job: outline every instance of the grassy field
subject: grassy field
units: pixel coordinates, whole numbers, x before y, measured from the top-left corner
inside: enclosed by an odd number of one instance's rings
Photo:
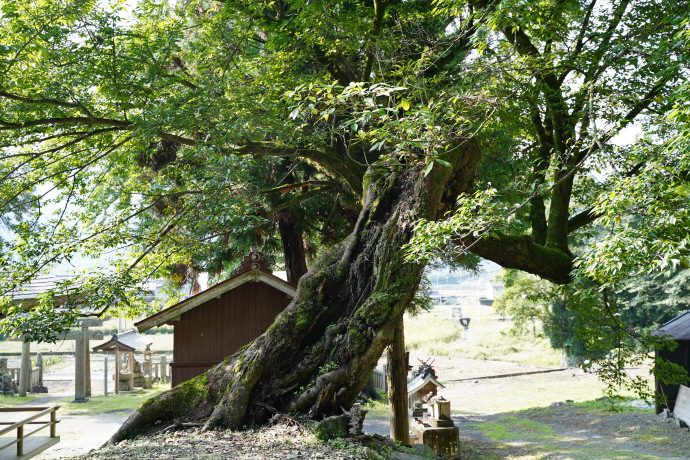
[[[490,306],[462,306],[463,316],[471,318],[468,335],[458,323],[449,320],[451,306],[440,306],[414,317],[405,316],[405,338],[408,350],[430,356],[511,362],[559,369],[561,362],[561,352],[551,348],[548,339],[530,333],[520,336],[510,333],[511,320],[503,321],[496,318]],[[439,393],[453,400],[453,412],[489,414],[527,409],[534,407],[543,407],[555,402],[570,400],[578,402],[595,401],[604,395],[604,385],[595,374],[586,374],[576,368],[553,373],[528,375],[503,379],[472,380],[453,383]],[[373,416],[387,414],[386,403],[376,403],[370,407]],[[643,376],[653,387],[653,381],[646,368],[628,370],[631,374]],[[630,391],[621,391],[620,395],[627,398],[635,397]],[[443,375],[439,375],[440,381],[444,382]]]
[[[170,388],[170,384],[154,384],[152,389],[146,390],[142,390],[130,393],[110,394],[107,396],[94,396],[89,398],[87,402],[81,403],[72,402],[74,398],[68,397],[57,401],[56,404],[61,405],[60,414],[91,415],[136,409],[146,400]]]
[[[471,318],[468,335],[458,323],[447,319],[450,315],[450,307],[438,306],[432,310],[413,317],[405,316],[405,338],[408,350],[415,350],[428,355],[458,357],[472,359],[506,361],[548,367],[558,367],[561,362],[561,352],[551,348],[548,339],[530,334],[522,336],[515,336],[509,333],[512,322],[493,319],[491,307],[479,306],[473,308],[463,307],[463,314]]]
[[[34,395],[35,394],[31,394],[25,397],[12,396],[8,396],[0,395],[0,408],[11,407],[26,403],[34,400],[42,396],[38,394]]]

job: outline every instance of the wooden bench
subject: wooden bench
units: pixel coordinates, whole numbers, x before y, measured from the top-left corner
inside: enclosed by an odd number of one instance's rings
[[[59,421],[56,418],[57,409],[61,406],[54,406],[52,407],[24,407],[0,408],[0,414],[15,414],[23,412],[38,412],[33,415],[31,415],[18,421],[0,421],[0,426],[9,425],[5,428],[0,429],[0,459],[28,459],[33,457],[59,442],[60,438],[56,434],[56,425]],[[39,431],[48,427],[50,428],[50,436],[31,436]],[[25,425],[39,425],[38,427],[25,433]],[[49,421],[42,421],[36,420],[44,416],[49,416]],[[15,430],[16,430],[16,437],[9,436],[3,436]],[[16,445],[16,449],[9,449],[12,445]]]

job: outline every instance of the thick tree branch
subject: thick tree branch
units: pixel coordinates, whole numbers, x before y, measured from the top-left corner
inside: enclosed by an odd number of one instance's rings
[[[32,127],[41,126],[72,125],[72,124],[93,125],[105,125],[123,128],[129,128],[133,122],[103,118],[91,117],[55,117],[53,118],[48,118],[32,120],[20,122],[11,122],[0,120],[0,131],[19,130]]]
[[[534,243],[531,237],[525,235],[519,236],[499,235],[494,237],[485,237],[475,241],[467,238],[456,237],[454,241],[464,247],[471,247],[470,251],[484,258],[497,263],[505,268],[512,268],[522,270],[534,274],[552,282],[563,285],[571,282],[571,272],[573,268],[573,256],[557,249]]]
[[[593,208],[589,208],[571,217],[568,222],[568,232],[569,234],[593,222],[602,215],[593,212]]]
[[[282,185],[274,188],[261,190],[260,193],[269,193],[282,192],[284,193],[292,190],[299,189],[312,186],[325,186],[331,188],[337,188],[342,189],[341,183],[334,181],[318,181],[314,180],[298,183],[294,183]]]
[[[160,136],[163,139],[168,140],[175,143],[194,147],[196,145],[196,141],[192,139],[186,138],[185,137],[168,133],[161,133]]]
[[[38,98],[34,99],[18,95],[2,90],[0,90],[0,96],[13,100],[32,104],[45,105],[51,105],[61,107],[78,109],[85,110],[84,106],[79,103],[68,102],[50,98]]]

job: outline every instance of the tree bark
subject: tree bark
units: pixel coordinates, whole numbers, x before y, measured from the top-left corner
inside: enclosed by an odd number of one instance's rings
[[[396,328],[417,289],[424,266],[406,261],[402,247],[412,237],[416,221],[422,218],[437,218],[451,205],[443,200],[452,196],[452,204],[458,196],[448,190],[469,192],[479,155],[476,142],[464,140],[449,149],[445,156],[454,167],[436,167],[425,177],[421,172],[421,166],[411,166],[397,170],[371,167],[363,181],[367,184],[363,208],[354,230],[346,240],[323,254],[300,282],[294,299],[264,334],[204,374],[181,384],[147,402],[127,420],[110,441],[117,442],[151,430],[157,424],[205,420],[205,430],[220,427],[234,429],[267,422],[275,412],[301,413],[316,421],[348,410],[365,384],[383,351],[393,340]]]
[[[290,210],[283,210],[274,217],[278,223],[278,227],[281,238],[287,278],[288,283],[297,286],[299,279],[308,271],[306,261],[304,249],[304,243],[297,216]]]
[[[387,366],[388,396],[390,412],[390,437],[404,445],[409,445],[409,420],[407,398],[407,363],[405,350],[404,329],[403,319],[401,316],[395,329],[393,341],[389,346],[387,352]]]
[[[535,243],[529,235],[507,235],[497,232],[494,236],[485,237],[478,240],[471,238],[456,237],[454,241],[463,246],[470,246],[473,253],[498,264],[505,268],[514,268],[531,273],[557,284],[565,285],[572,281],[571,273],[573,269],[574,256],[559,249]]]

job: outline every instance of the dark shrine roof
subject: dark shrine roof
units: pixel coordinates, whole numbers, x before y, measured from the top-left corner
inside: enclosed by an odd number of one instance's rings
[[[660,327],[656,334],[668,336],[675,340],[690,340],[690,311],[689,311],[674,318]]]
[[[152,340],[145,337],[133,329],[119,334],[114,334],[110,340],[103,344],[93,347],[93,351],[114,351],[118,348],[124,350],[132,352],[138,350],[144,350],[148,345],[152,344]]]
[[[446,388],[430,373],[425,374],[421,374],[415,377],[415,378],[408,382],[407,387],[408,396],[413,394],[417,392],[421,389],[430,381],[436,386],[442,388]]]

